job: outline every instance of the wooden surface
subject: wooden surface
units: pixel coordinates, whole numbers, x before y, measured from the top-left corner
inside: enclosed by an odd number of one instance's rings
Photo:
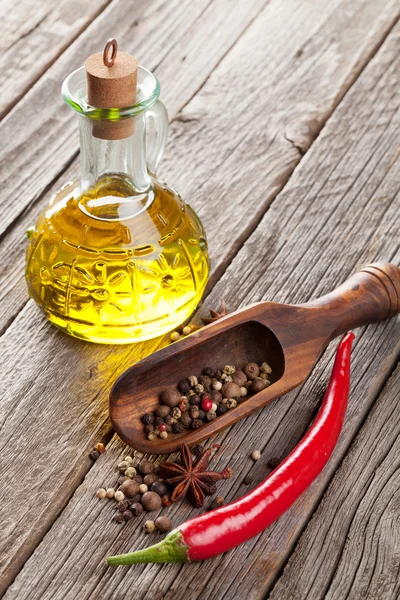
[[[97,598],[282,598],[397,598],[399,553],[396,401],[399,383],[398,372],[384,388],[400,357],[399,320],[359,329],[353,355],[352,391],[344,429],[335,453],[322,474],[286,515],[259,537],[208,564],[145,566],[109,571],[103,556],[150,544],[136,520],[122,528],[111,522],[112,508],[92,497],[97,486],[116,481],[115,464],[128,450],[112,432],[107,413],[107,398],[113,380],[126,368],[164,343],[160,340],[123,348],[92,346],[67,337],[48,325],[27,295],[23,281],[24,233],[56,189],[77,172],[77,123],[58,97],[62,79],[112,35],[159,77],[172,122],[168,152],[160,172],[199,212],[207,230],[213,264],[210,292],[201,311],[202,315],[224,295],[231,311],[258,300],[303,302],[329,291],[365,263],[388,259],[399,266],[400,160],[399,78],[400,8],[397,0],[333,1],[329,3],[239,0],[233,9],[229,0],[131,2],[115,0],[69,12],[69,30],[47,48],[44,62],[24,71],[24,79],[8,98],[0,128],[4,143],[0,150],[2,233],[0,248],[0,296],[2,376],[0,436],[2,462],[0,559],[1,589],[6,598],[90,599]],[[230,465],[235,474],[218,488],[228,501],[239,496],[266,476],[268,459],[288,453],[310,424],[329,376],[335,345],[331,343],[304,386],[217,435],[223,445],[214,462],[218,469]],[[109,442],[106,453],[94,465],[87,456],[92,445],[102,439]],[[168,510],[175,524],[197,512],[184,503]],[[15,12],[8,40],[24,38],[24,19]],[[28,14],[47,10],[32,0],[23,5]],[[255,464],[248,457],[253,448],[262,450],[262,459]],[[50,15],[62,19],[62,3]],[[24,45],[15,48],[22,60]],[[30,36],[41,35],[40,24]],[[242,483],[248,473],[254,483]]]

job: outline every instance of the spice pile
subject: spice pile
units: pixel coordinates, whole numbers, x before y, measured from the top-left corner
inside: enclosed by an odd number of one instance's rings
[[[191,503],[197,507],[203,506],[205,497],[217,493],[216,482],[232,476],[232,470],[228,467],[220,473],[208,470],[208,465],[211,458],[212,449],[205,450],[200,444],[191,450],[183,444],[180,458],[173,462],[164,462],[157,466],[149,460],[142,460],[135,468],[132,456],[128,456],[117,466],[121,474],[118,480],[118,487],[100,488],[96,491],[96,496],[101,499],[107,498],[115,501],[116,514],[113,519],[118,523],[123,523],[141,515],[146,511],[150,512],[158,510],[163,506],[168,507],[174,502],[181,500],[186,496]],[[145,521],[144,530],[149,533],[155,530],[166,532],[170,530],[172,526],[171,520],[165,516],[160,516],[154,521]],[[210,507],[220,506],[223,499],[217,496]],[[141,453],[135,452],[135,458],[144,458]],[[197,459],[193,461],[192,452]],[[216,444],[213,448],[220,446]]]
[[[143,414],[142,420],[147,438],[152,441],[159,437],[166,440],[171,432],[177,434],[187,429],[197,429],[205,423],[213,420],[229,410],[234,408],[250,394],[258,393],[271,384],[269,376],[272,372],[271,367],[265,362],[260,365],[254,362],[249,362],[241,370],[232,365],[227,365],[221,370],[215,370],[210,367],[205,367],[201,376],[197,378],[193,375],[180,381],[176,388],[171,387],[163,391],[160,397],[160,403],[155,412]]]

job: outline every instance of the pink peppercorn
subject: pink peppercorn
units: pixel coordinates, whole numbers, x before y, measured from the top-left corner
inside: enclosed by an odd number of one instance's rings
[[[167,424],[163,422],[158,425],[158,429],[161,431],[166,431],[168,427],[168,425]]]
[[[212,406],[212,400],[207,396],[206,396],[202,399],[201,404],[201,408],[206,412],[211,410]]]

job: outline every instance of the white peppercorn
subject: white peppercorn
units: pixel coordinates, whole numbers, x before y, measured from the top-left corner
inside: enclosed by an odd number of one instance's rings
[[[256,450],[251,453],[251,458],[255,461],[259,460],[261,456],[261,455],[260,451]]]
[[[107,498],[111,499],[113,498],[115,494],[115,490],[113,488],[109,488],[106,490],[106,494]]]
[[[215,390],[220,391],[222,388],[222,383],[219,381],[214,381],[216,382],[212,383],[212,388]]]
[[[139,485],[139,493],[143,494],[148,491],[148,487],[145,483]]]
[[[125,476],[129,477],[127,478],[132,478],[136,476],[137,472],[135,468],[131,466],[130,466],[126,469],[125,474]]]
[[[155,531],[155,525],[154,521],[148,520],[144,523],[144,531],[147,533],[151,533]]]
[[[96,493],[97,498],[104,499],[102,498],[106,498],[106,490],[103,488],[99,488]]]
[[[125,497],[124,493],[122,491],[118,490],[119,491],[116,491],[114,495],[114,499],[118,502],[123,500]]]

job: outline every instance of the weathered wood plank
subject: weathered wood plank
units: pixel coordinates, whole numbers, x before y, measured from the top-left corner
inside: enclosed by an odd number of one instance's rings
[[[266,208],[284,184],[300,158],[299,146],[304,153],[326,119],[400,14],[397,1],[387,0],[380,6],[373,0],[355,4],[349,0],[340,0],[321,6],[311,2],[299,2],[286,5],[274,0],[268,4],[261,16],[226,57],[194,99],[180,112],[210,71],[218,63],[239,34],[259,10],[261,3],[235,3],[235,11],[229,10],[229,2],[211,4],[155,69],[163,84],[163,96],[172,116],[178,112],[174,121],[166,159],[162,165],[163,177],[178,189],[185,199],[193,203],[205,223],[214,264],[212,277],[214,281],[260,219]],[[76,148],[76,125],[71,116],[57,104],[57,119],[62,131],[49,118],[48,109],[35,120],[35,131],[40,129],[41,139],[51,129],[41,153],[32,153],[39,141],[25,144],[23,151],[24,173],[35,172],[41,156],[51,153],[51,170],[40,174],[24,199],[30,202],[37,198]],[[38,211],[36,206],[6,236],[0,249],[0,264],[4,267],[0,279],[0,330],[4,329],[28,299],[22,277],[23,267],[24,230],[34,222]],[[49,90],[40,89],[45,107],[57,97],[59,83],[73,65],[78,65],[91,44],[79,45],[73,56],[54,66]],[[139,26],[131,47],[151,69],[157,62],[150,45],[146,46]],[[16,195],[6,184],[0,192],[8,200]],[[52,188],[51,194],[67,179],[64,172]],[[58,147],[59,138],[65,135],[66,146]],[[132,42],[121,32],[122,40],[128,47]],[[47,195],[40,202],[41,207],[49,200]],[[202,31],[208,31],[205,45]],[[25,205],[18,203],[17,212]]]
[[[285,599],[340,600],[344,598],[371,600],[378,598],[386,600],[399,598],[400,592],[400,581],[398,574],[400,559],[399,503],[400,495],[400,417],[398,407],[398,398],[400,383],[400,367],[398,367],[375,404],[366,422],[333,480],[316,513],[305,531],[282,576],[272,591],[271,600]]]
[[[56,3],[46,3],[41,0],[31,0],[21,3],[17,3],[11,0],[3,0],[0,6],[0,18],[2,25],[1,47],[2,59],[2,68],[0,74],[0,87],[2,91],[0,99],[0,118],[20,99],[58,57],[98,15],[111,0],[62,0]]]
[[[400,210],[400,166],[398,142],[400,132],[398,88],[400,26],[397,26],[335,113],[305,159],[207,299],[207,307],[224,294],[230,301],[232,309],[262,298],[286,301],[302,301],[330,290],[362,263],[378,259],[389,259],[399,263],[398,221]],[[85,598],[123,598],[128,589],[131,597],[137,599],[160,595],[167,598],[265,598],[351,442],[363,422],[399,356],[399,322],[392,321],[359,331],[353,355],[353,387],[344,429],[337,448],[326,469],[290,511],[265,533],[238,549],[206,563],[181,566],[140,566],[129,569],[108,570],[101,559],[107,554],[147,545],[150,540],[141,533],[138,520],[121,529],[111,522],[112,509],[91,496],[100,484],[115,480],[115,463],[127,450],[115,438],[105,455],[94,465],[60,517],[38,547],[6,594],[6,599],[17,598],[22,589],[27,598]],[[225,443],[216,460],[217,467],[232,466],[236,475],[219,488],[228,500],[243,494],[251,486],[243,484],[243,477],[251,472],[254,485],[264,477],[270,456],[284,456],[307,429],[327,381],[335,345],[331,344],[303,388],[290,394],[218,436]],[[185,504],[169,509],[175,524],[194,513]],[[34,314],[28,305],[5,335]],[[263,458],[253,466],[248,455],[253,448],[263,449]]]

